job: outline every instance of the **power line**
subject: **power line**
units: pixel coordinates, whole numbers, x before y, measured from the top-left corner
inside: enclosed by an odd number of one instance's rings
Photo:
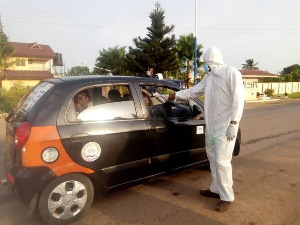
[[[85,27],[93,28],[114,29],[133,30],[145,30],[145,28],[119,27],[114,27],[95,25],[89,25],[69,24],[57,23],[45,22],[29,21],[8,19],[7,21],[22,23],[37,24],[58,25],[65,26],[80,27],[87,28]],[[264,31],[259,32],[251,31],[245,31],[243,32],[239,30],[222,30],[218,29],[206,30],[202,29],[201,35],[206,34],[216,33],[233,34],[296,34],[300,33],[300,30],[286,31],[272,31],[268,32]],[[193,28],[176,28],[175,26],[175,30],[188,30],[192,32]]]
[[[86,25],[70,24],[57,23],[43,22],[29,21],[13,20],[9,19],[5,21],[18,22],[23,23],[40,24],[57,25],[67,26],[84,27],[95,27],[107,29],[121,29],[138,30],[145,30],[145,28],[141,29],[137,28],[115,27],[108,27],[96,25]]]
[[[42,13],[58,14],[63,15],[67,15],[83,17],[87,17],[91,19],[94,18],[102,18],[104,17],[100,17],[83,14],[70,13],[60,12],[49,11],[41,10],[36,10],[25,8],[10,7],[6,6],[1,6],[1,8],[5,8],[18,10],[22,10],[28,12],[28,11]],[[202,23],[198,23],[201,25],[205,26],[300,26],[300,23],[284,24],[268,24],[264,23],[260,24],[240,24],[236,23],[218,24]],[[7,12],[10,13],[20,14],[31,15],[32,17],[32,14],[16,12]],[[191,23],[179,23],[182,25],[189,25],[193,26],[193,24]],[[46,16],[49,17],[53,17],[58,18],[58,17],[52,16]],[[165,23],[173,23],[171,22],[165,21],[167,22]],[[68,18],[66,17],[60,17],[61,18]],[[202,28],[202,26],[197,26],[200,27]],[[77,19],[81,19],[83,18],[79,18]],[[45,16],[44,14],[43,17]],[[111,17],[114,18],[116,17]]]

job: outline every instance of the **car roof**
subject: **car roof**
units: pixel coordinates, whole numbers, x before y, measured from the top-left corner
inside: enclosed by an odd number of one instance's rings
[[[160,80],[152,78],[146,77],[127,76],[115,75],[111,76],[107,75],[84,75],[80,76],[68,76],[57,78],[56,78],[49,80],[50,82],[55,84],[62,83],[68,83],[74,85],[86,83],[100,82],[103,81],[107,82],[111,81],[114,82],[118,81],[122,82],[138,82],[143,83],[143,82],[147,83],[151,83],[164,84],[178,88],[179,88],[179,86],[173,82],[170,81],[170,79],[166,80]]]

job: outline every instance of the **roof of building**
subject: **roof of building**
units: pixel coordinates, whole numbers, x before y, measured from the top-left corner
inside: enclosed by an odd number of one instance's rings
[[[33,43],[25,43],[13,42],[9,42],[9,44],[13,47],[14,51],[12,55],[12,57],[24,57],[43,58],[48,58],[50,59],[54,57],[56,55],[55,54],[49,45],[42,45],[35,42]]]
[[[53,78],[53,74],[48,71],[23,71],[9,70],[5,70],[3,74],[3,78],[5,79],[12,80],[42,80],[46,79]]]
[[[273,74],[266,71],[258,70],[239,70],[243,76],[246,75],[244,76],[260,77],[278,77],[278,75]]]

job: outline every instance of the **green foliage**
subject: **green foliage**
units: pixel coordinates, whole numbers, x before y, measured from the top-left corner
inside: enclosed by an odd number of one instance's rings
[[[9,112],[16,107],[23,96],[27,94],[30,89],[29,87],[25,86],[24,86],[23,82],[20,81],[16,83],[15,86],[8,90],[4,89],[0,91],[0,111],[3,112]]]
[[[291,98],[300,98],[300,92],[296,93],[288,94],[288,97]]]
[[[286,74],[292,74],[293,72],[300,71],[300,65],[296,64],[283,68],[283,70],[279,73],[283,75]]]
[[[296,81],[294,82],[299,82],[300,80],[300,65],[296,64],[290,66],[283,68],[283,69],[280,73],[283,80],[287,82]]]
[[[9,45],[8,40],[8,38],[5,33],[1,30],[0,33],[0,88],[2,87],[2,83],[3,71],[13,65],[16,62],[12,61],[10,62],[8,61],[10,57],[13,52],[13,48]]]
[[[125,57],[126,51],[125,53],[126,46],[120,47],[117,46],[113,48],[103,49],[99,51],[99,56],[96,60],[96,62],[95,66],[99,68],[94,68],[94,73],[98,74],[102,74],[106,75],[107,71],[106,70],[111,70],[112,74],[121,75],[127,75],[128,73],[126,69],[125,68]],[[100,68],[102,68],[107,69],[105,70],[99,69]]]
[[[180,61],[180,65],[179,63],[180,69],[181,71],[185,71],[186,72],[185,79],[186,84],[188,89],[189,85],[190,73],[191,71],[194,67],[194,49],[195,39],[192,33],[188,35],[180,35],[179,39],[177,41],[178,58]],[[203,46],[199,45],[197,47],[197,67],[198,67],[204,63],[200,62],[200,58],[203,52],[201,51],[202,47]]]
[[[242,68],[244,69],[253,70],[259,70],[258,66],[257,68],[258,62],[254,63],[254,59],[247,59],[245,64],[242,64]]]
[[[291,74],[288,74],[284,75],[284,80],[285,82],[289,82],[293,81],[293,76]]]
[[[175,25],[166,26],[164,20],[165,20],[164,11],[159,3],[155,3],[155,7],[152,11],[149,16],[151,20],[151,26],[146,28],[148,29],[147,37],[143,38],[140,37],[132,39],[135,45],[135,48],[129,46],[129,52],[126,56],[127,68],[131,71],[137,75],[141,76],[145,75],[148,68],[153,68],[155,73],[163,73],[167,71],[178,70],[178,62],[176,54],[176,44],[175,35],[171,35],[171,37],[166,37],[169,33],[173,31]]]
[[[75,76],[86,75],[90,75],[89,68],[86,66],[75,66],[77,67],[72,67],[69,71],[68,69],[68,73],[65,75],[70,76]]]
[[[263,92],[269,97],[273,96],[275,91],[272,89],[267,89]]]
[[[278,82],[282,82],[278,79],[280,78],[272,78],[267,77],[263,78],[259,78],[258,81],[260,83],[267,83]]]

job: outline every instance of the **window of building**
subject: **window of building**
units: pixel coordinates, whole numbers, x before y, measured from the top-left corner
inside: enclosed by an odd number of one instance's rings
[[[28,59],[28,64],[33,64],[33,59]]]
[[[251,83],[253,82],[247,81],[246,84],[246,88],[251,88]]]
[[[33,49],[41,49],[40,46],[39,46],[36,44],[31,47]]]
[[[16,66],[25,66],[26,64],[26,59],[16,58]]]

